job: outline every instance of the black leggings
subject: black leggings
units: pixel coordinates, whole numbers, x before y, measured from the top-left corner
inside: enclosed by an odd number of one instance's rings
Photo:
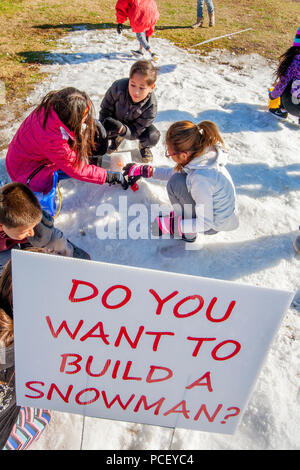
[[[292,98],[291,92],[292,80],[288,85],[285,90],[281,96],[281,102],[282,106],[286,109],[288,113],[295,116],[300,117],[300,103],[296,104],[293,103]]]

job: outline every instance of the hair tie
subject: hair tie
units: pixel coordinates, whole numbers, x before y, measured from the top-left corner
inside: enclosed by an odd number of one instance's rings
[[[200,128],[199,129],[199,125],[196,125],[197,129],[201,136],[204,134],[204,129]]]

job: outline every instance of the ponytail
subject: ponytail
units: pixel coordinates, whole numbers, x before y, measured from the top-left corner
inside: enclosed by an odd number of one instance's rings
[[[190,162],[190,161],[204,153],[209,147],[215,146],[220,143],[225,150],[225,145],[218,128],[216,124],[210,121],[203,121],[198,124],[195,124],[190,121],[178,121],[171,125],[166,134],[166,144],[170,146],[174,152],[187,152],[190,154],[187,160],[186,164]],[[181,171],[184,166],[180,164],[176,164],[175,171]]]

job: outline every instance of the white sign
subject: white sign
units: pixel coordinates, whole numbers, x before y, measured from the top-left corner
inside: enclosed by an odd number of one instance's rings
[[[292,298],[290,292],[253,287],[225,281],[110,264],[14,250],[12,255],[17,401],[19,405],[50,409],[96,417],[170,427],[178,427],[231,434],[235,431],[273,337]]]

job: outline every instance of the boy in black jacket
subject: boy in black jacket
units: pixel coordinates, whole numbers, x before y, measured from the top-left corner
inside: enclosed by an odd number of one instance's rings
[[[105,128],[107,132],[110,143],[108,154],[116,150],[124,139],[135,140],[139,140],[139,147],[143,162],[149,162],[153,160],[153,156],[150,148],[156,145],[160,137],[160,133],[156,127],[152,124],[157,114],[157,103],[156,98],[153,92],[157,76],[157,72],[151,61],[141,60],[131,66],[129,77],[115,81],[105,94],[100,107],[99,119]]]

